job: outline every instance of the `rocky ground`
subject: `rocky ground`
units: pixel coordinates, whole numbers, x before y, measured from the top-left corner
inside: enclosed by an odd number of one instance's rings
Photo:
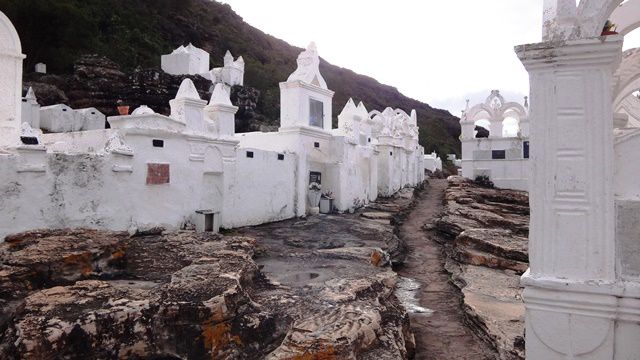
[[[430,309],[431,315],[426,317],[418,313],[410,314],[411,326],[416,339],[416,359],[443,360],[453,359],[462,360],[490,360],[496,357],[492,347],[477,337],[467,324],[461,306],[462,297],[459,289],[450,283],[450,275],[445,271],[446,255],[442,250],[442,246],[437,242],[438,234],[422,229],[426,219],[437,219],[443,209],[443,197],[448,180],[440,179],[429,179],[429,185],[424,191],[417,194],[418,200],[414,209],[399,227],[399,235],[406,241],[409,248],[408,260],[399,269],[399,275],[420,284],[417,295],[422,305]]]
[[[200,235],[189,231],[165,233],[157,229],[133,236],[126,233],[88,230],[56,230],[27,232],[7,237],[0,247],[0,352],[2,359],[185,359],[407,359],[413,355],[415,345],[407,313],[394,291],[397,279],[389,264],[404,262],[405,247],[395,233],[392,223],[401,221],[403,214],[412,203],[412,191],[405,191],[393,199],[383,199],[364,211],[342,215],[321,215],[239,230],[223,235]]]
[[[77,229],[34,231],[9,236],[0,246],[0,359],[9,359],[351,359],[524,359],[523,307],[518,277],[527,266],[528,198],[523,192],[485,188],[455,176],[447,180],[433,179],[425,191],[403,190],[395,198],[383,199],[353,214],[321,215],[229,231],[222,235],[203,235],[188,231],[165,233],[160,228],[137,234]]]
[[[528,268],[527,239],[528,235],[529,213],[528,196],[526,192],[488,188],[480,186],[469,180],[457,176],[449,178],[444,197],[444,208],[442,216],[438,219],[425,225],[425,229],[443,244],[447,260],[445,266],[451,276],[451,280],[461,291],[463,298],[462,306],[467,322],[476,333],[497,350],[499,359],[524,359],[524,311],[518,277]]]

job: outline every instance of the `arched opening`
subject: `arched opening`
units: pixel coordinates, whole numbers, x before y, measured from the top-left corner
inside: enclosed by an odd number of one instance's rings
[[[475,128],[474,131],[474,138],[488,138],[490,135],[490,121],[487,119],[482,119],[476,120],[474,123]]]
[[[626,35],[624,37],[623,51],[625,51],[631,49],[640,47],[640,29],[634,29],[634,30],[630,32]]]
[[[517,137],[520,129],[519,128],[519,122],[517,118],[510,116],[506,116],[502,123],[503,126],[502,131],[502,137]]]

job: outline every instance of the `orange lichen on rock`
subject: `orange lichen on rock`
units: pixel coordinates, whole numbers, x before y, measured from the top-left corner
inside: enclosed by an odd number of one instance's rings
[[[125,252],[124,249],[117,249],[116,251],[112,252],[111,256],[111,260],[118,260],[124,257],[125,256]]]
[[[222,351],[223,352],[228,349],[230,345],[235,344],[235,346],[242,346],[242,341],[238,336],[231,333],[231,326],[227,323],[215,323],[211,320],[202,325],[202,336],[204,340],[204,346],[211,351],[212,358],[217,358],[218,353]]]
[[[303,354],[294,356],[286,360],[335,360],[339,359],[336,354],[334,348],[331,346],[327,346],[326,348],[322,348],[317,351],[305,351]]]
[[[92,254],[89,252],[82,252],[78,253],[75,253],[65,256],[63,260],[65,272],[71,270],[72,273],[77,271],[84,276],[90,275],[93,269],[91,262],[92,260]]]
[[[379,251],[375,250],[373,250],[371,254],[370,259],[371,264],[372,264],[377,267],[378,266],[380,265],[382,258],[382,256]]]

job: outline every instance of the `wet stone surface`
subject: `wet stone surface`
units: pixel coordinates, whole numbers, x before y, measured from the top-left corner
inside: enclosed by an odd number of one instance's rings
[[[201,235],[193,232],[155,233],[132,237],[125,233],[88,230],[35,231],[19,234],[0,245],[0,353],[3,359],[84,358],[107,359],[125,358],[138,359],[183,358],[198,359],[407,359],[414,354],[414,340],[406,311],[395,292],[397,277],[388,264],[404,262],[406,247],[395,234],[391,223],[403,220],[395,212],[384,221],[362,217],[359,212],[349,215],[322,215],[239,230],[225,235]],[[394,199],[382,199],[376,206],[401,212],[412,203],[412,190],[406,190]],[[381,211],[370,207],[367,212]]]
[[[497,350],[498,358],[502,360],[524,359],[524,305],[522,301],[522,289],[519,284],[520,276],[528,267],[528,249],[529,211],[528,196],[526,192],[481,187],[470,181],[456,176],[448,179],[444,196],[445,205],[440,217],[425,226],[429,234],[442,244],[446,256],[445,267],[451,278],[451,282],[461,290],[463,302],[462,307],[466,321],[476,334]]]

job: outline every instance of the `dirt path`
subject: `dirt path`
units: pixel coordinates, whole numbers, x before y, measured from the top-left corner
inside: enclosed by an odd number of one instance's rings
[[[400,228],[400,236],[405,239],[410,249],[410,254],[405,265],[397,272],[402,276],[416,280],[422,285],[419,293],[420,305],[435,311],[431,316],[411,314],[411,326],[416,338],[416,359],[461,359],[494,359],[494,352],[488,346],[472,334],[471,330],[464,324],[462,310],[460,309],[459,292],[448,282],[449,276],[444,269],[444,258],[439,244],[432,237],[436,235],[423,231],[422,226],[442,212],[442,202],[447,180],[431,179],[430,184],[420,197],[415,208]]]

